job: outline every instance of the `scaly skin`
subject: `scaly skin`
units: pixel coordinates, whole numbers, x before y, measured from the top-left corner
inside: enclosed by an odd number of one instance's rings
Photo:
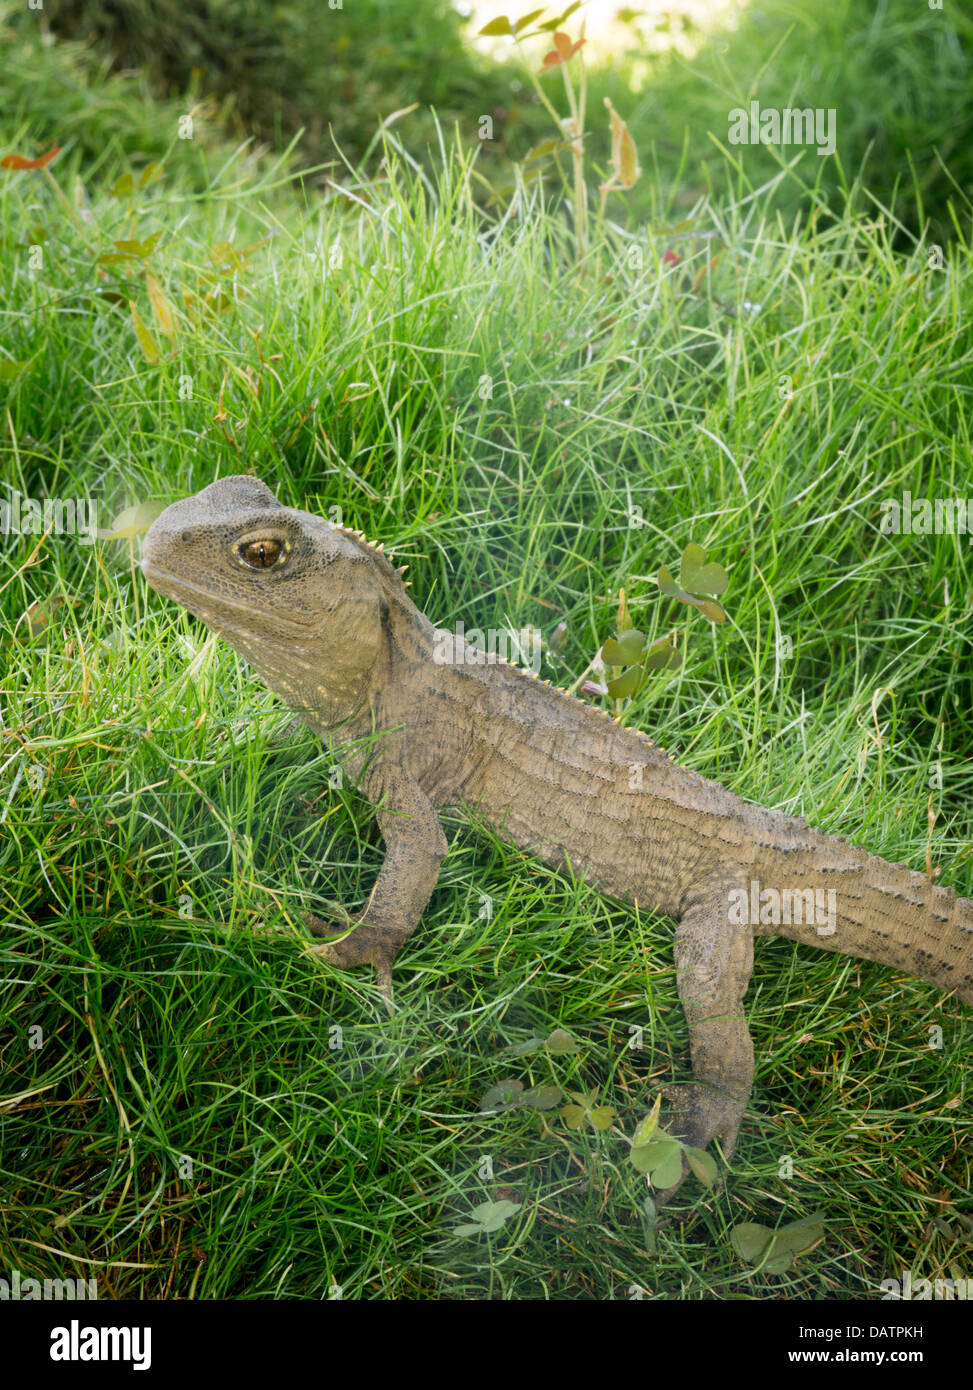
[[[680,1089],[679,1135],[699,1148],[719,1134],[731,1154],[753,1082],[753,1050],[743,1011],[756,934],[777,934],[890,966],[930,981],[973,1004],[973,901],[931,884],[927,877],[809,828],[804,821],[744,801],[717,784],[676,765],[642,733],[618,726],[610,716],[435,628],[409,599],[400,572],[362,536],[281,504],[264,484],[247,475],[222,479],[163,512],[145,535],[143,570],[152,587],[183,605],[238,650],[276,693],[322,737],[346,748],[345,766],[377,810],[387,854],[368,902],[349,935],[314,949],[343,969],[371,962],[388,990],[392,962],[421,919],[448,847],[437,816],[442,807],[470,807],[505,837],[553,866],[569,866],[607,894],[674,917],[677,985],[689,1025],[694,1084]],[[807,922],[752,912],[751,884],[760,891],[816,890],[835,912]],[[333,935],[340,927],[308,915],[313,932]]]

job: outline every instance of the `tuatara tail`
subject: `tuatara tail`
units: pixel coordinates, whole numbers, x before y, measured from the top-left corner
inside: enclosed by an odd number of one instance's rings
[[[780,909],[782,920],[771,926],[762,921],[756,930],[781,935],[828,950],[876,961],[934,984],[973,1005],[973,899],[957,897],[951,889],[934,885],[926,875],[886,861],[840,838],[809,831],[803,843],[778,853],[767,882],[797,889],[803,899],[799,905],[791,897],[788,922],[786,895]],[[767,916],[773,903],[762,909]]]

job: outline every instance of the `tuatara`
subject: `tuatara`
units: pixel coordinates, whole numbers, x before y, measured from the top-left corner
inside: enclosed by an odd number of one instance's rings
[[[387,854],[366,906],[350,933],[313,948],[330,963],[345,968],[371,962],[387,990],[392,962],[420,921],[448,848],[437,809],[464,806],[549,865],[569,866],[608,895],[676,918],[674,949],[678,991],[688,1020],[694,1081],[685,1088],[678,1133],[689,1144],[702,1148],[719,1134],[729,1156],[751,1091],[754,1053],[742,1006],[752,967],[754,935],[774,934],[880,963],[927,980],[973,1005],[973,902],[931,882],[928,877],[809,827],[805,821],[749,802],[674,762],[642,732],[621,726],[608,714],[432,625],[409,598],[401,570],[360,534],[280,503],[264,484],[251,476],[232,476],[166,508],[144,536],[143,573],[152,587],[186,607],[245,657],[265,682],[319,735],[350,749],[344,764],[376,811]],[[342,928],[308,914],[311,932],[336,937]],[[345,928],[352,919],[340,908],[335,916]]]

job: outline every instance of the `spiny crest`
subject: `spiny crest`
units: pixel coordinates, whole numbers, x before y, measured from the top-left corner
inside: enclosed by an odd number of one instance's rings
[[[367,554],[386,578],[399,581],[407,588],[410,582],[402,579],[408,568],[407,564],[397,568],[391,563],[394,558],[391,551],[386,555],[383,543],[375,544],[371,543],[363,532],[332,522],[328,522],[332,528],[355,542],[357,548]]]
[[[650,747],[656,749],[675,765],[675,760],[670,753],[652,740],[643,730],[621,725],[621,716],[614,715],[608,710],[591,705],[563,687],[555,687],[536,672],[526,670],[497,653],[488,658],[490,664],[504,665],[528,679],[537,681],[563,698],[580,707],[589,717],[608,719]],[[682,769],[688,775],[702,779],[699,774],[690,769]]]
[[[406,588],[410,582],[401,580],[408,568],[405,564],[397,569],[391,563],[393,556],[391,550],[386,556],[383,543],[372,544],[363,532],[335,523],[328,523],[336,530],[353,540],[360,549],[368,554],[388,578],[400,580]],[[608,710],[598,708],[589,704],[563,687],[553,687],[551,682],[540,677],[539,673],[525,670],[501,655],[493,655],[490,659],[492,664],[502,664],[533,680],[537,680],[549,689],[585,710],[589,715],[608,719],[621,727],[620,716],[615,716]],[[671,763],[675,761],[666,750],[652,741],[642,730],[629,728],[625,730],[651,747],[657,748]]]

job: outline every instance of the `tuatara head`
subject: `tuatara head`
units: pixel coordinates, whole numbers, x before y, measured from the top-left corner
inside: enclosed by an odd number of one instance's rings
[[[387,578],[396,577],[385,557],[326,520],[282,505],[266,485],[251,476],[237,475],[218,480],[196,494],[169,506],[153,523],[144,537],[142,569],[151,587],[189,610],[247,659],[269,686],[297,711],[318,713],[330,725],[348,717],[366,701],[377,665],[387,654]]]

